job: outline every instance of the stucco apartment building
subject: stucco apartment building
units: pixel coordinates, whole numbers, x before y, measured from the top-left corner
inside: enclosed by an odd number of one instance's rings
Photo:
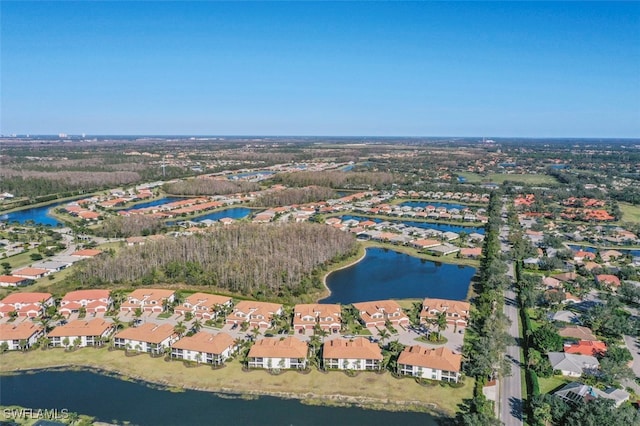
[[[379,346],[362,337],[359,337],[352,340],[342,339],[343,338],[334,339],[324,343],[323,348],[323,361],[324,367],[328,369],[349,370],[378,370],[382,368],[382,362],[383,356]]]
[[[121,312],[135,312],[139,307],[143,312],[158,313],[162,313],[165,309],[164,305],[167,303],[173,303],[175,299],[175,291],[164,289],[138,289],[130,293],[126,301],[121,304],[120,309]]]
[[[434,380],[454,382],[458,382],[460,378],[462,355],[453,353],[450,349],[445,347],[433,348],[426,348],[419,345],[414,345],[406,348],[400,355],[398,359],[398,371],[400,374]]]
[[[251,348],[248,355],[248,366],[251,368],[276,369],[303,369],[306,367],[308,355],[308,344],[294,337],[281,338],[264,338],[256,342]]]
[[[229,334],[221,332],[214,335],[205,331],[201,331],[191,336],[185,337],[174,343],[171,350],[171,356],[175,358],[202,363],[217,365],[223,364],[236,350],[236,345],[233,338]]]
[[[49,333],[50,345],[54,347],[77,347],[100,346],[104,343],[103,339],[107,338],[114,332],[114,324],[105,320],[100,318],[95,318],[89,321],[83,320],[75,320],[55,328]]]

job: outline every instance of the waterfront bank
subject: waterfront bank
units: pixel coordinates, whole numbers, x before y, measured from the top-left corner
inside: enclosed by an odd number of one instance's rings
[[[122,351],[110,351],[106,349],[85,348],[70,353],[60,349],[36,350],[25,353],[17,352],[6,353],[0,356],[0,373],[11,373],[50,368],[85,368],[93,371],[100,370],[116,373],[126,379],[137,379],[175,389],[188,389],[211,392],[248,395],[265,395],[283,398],[303,400],[311,403],[325,405],[345,405],[389,411],[412,411],[429,412],[437,415],[452,417],[461,401],[472,396],[473,384],[468,378],[463,388],[437,385],[429,387],[420,386],[411,378],[395,379],[388,373],[363,372],[355,377],[349,377],[342,372],[324,373],[314,370],[307,374],[291,371],[276,375],[260,370],[244,372],[239,361],[231,361],[223,368],[215,370],[205,365],[189,368],[179,361],[168,362],[161,358],[152,358],[145,354],[129,357]]]

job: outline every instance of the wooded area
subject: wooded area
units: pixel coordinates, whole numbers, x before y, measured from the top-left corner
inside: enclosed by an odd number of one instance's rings
[[[280,191],[268,193],[265,194],[256,200],[253,204],[258,207],[271,207],[284,206],[314,202],[335,198],[337,196],[334,190],[328,188],[313,186],[302,188],[291,188]]]
[[[145,215],[134,215],[132,216],[111,216],[104,220],[95,231],[96,235],[111,238],[124,238],[132,236],[144,236],[158,233],[164,225],[162,219]]]
[[[354,173],[338,171],[325,171],[321,172],[300,172],[284,174],[280,174],[274,177],[274,181],[283,183],[288,186],[295,186],[300,187],[314,185],[333,188],[356,188],[371,187],[380,188],[389,186],[393,183],[400,183],[402,180],[390,173],[380,172],[362,172]]]
[[[166,193],[174,195],[182,195],[195,196],[208,195],[206,196],[221,195],[244,192],[258,191],[261,187],[257,183],[242,181],[236,182],[225,180],[205,178],[192,179],[169,183],[163,185],[163,189]]]
[[[117,283],[134,283],[146,285],[162,282],[185,282],[191,285],[206,285],[254,296],[259,299],[305,295],[312,287],[321,288],[319,276],[312,277],[313,272],[333,260],[339,261],[355,253],[357,247],[354,236],[326,226],[308,223],[298,224],[262,225],[244,224],[240,226],[220,227],[207,234],[164,239],[125,249],[112,256],[104,256],[88,261],[71,278],[85,286],[96,287]]]

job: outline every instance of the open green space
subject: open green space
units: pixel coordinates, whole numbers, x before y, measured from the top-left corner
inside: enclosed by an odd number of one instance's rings
[[[546,378],[538,377],[538,381],[541,394],[548,393],[555,390],[561,386],[565,384],[570,382],[571,380],[567,378],[560,375],[556,375]]]
[[[476,173],[466,172],[459,172],[458,175],[466,178],[468,183],[493,183],[502,184],[506,181],[519,182],[529,185],[550,185],[557,184],[557,180],[551,176],[540,174],[510,174],[492,173],[485,175],[481,175]]]
[[[636,223],[640,223],[640,206],[638,206],[627,203],[620,202],[619,207],[622,213],[622,222]]]

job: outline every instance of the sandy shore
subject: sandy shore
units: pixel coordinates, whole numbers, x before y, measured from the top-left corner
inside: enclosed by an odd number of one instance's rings
[[[419,411],[447,417],[454,415],[458,404],[472,395],[473,383],[469,378],[463,388],[436,385],[431,387],[422,387],[411,378],[397,379],[386,373],[363,372],[352,378],[341,372],[324,373],[314,370],[307,374],[291,371],[276,375],[272,375],[265,371],[256,370],[248,372],[243,371],[239,362],[233,360],[223,368],[214,370],[204,365],[189,368],[179,361],[168,362],[161,358],[152,358],[146,354],[128,357],[121,351],[110,351],[106,349],[85,348],[72,352],[66,352],[62,349],[36,350],[26,353],[11,352],[0,356],[0,372],[7,374],[32,370],[55,368],[74,369],[80,368],[98,372],[105,372],[126,379],[134,379],[174,389],[186,389],[240,395],[267,395],[284,398],[299,399],[304,403],[327,405],[345,405],[393,411]]]

